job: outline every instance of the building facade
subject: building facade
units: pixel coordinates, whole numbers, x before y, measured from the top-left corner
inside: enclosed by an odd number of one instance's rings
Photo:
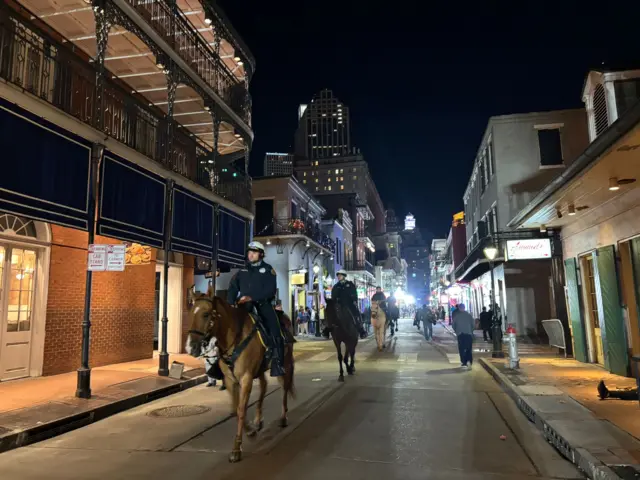
[[[404,224],[404,229],[401,233],[403,241],[403,255],[406,260],[407,266],[407,288],[408,292],[415,297],[418,303],[426,303],[430,290],[430,273],[429,246],[417,225],[415,217],[410,213],[405,217]]]
[[[294,155],[289,153],[266,153],[264,161],[264,176],[283,176],[292,175],[293,173]]]
[[[321,222],[327,210],[291,176],[284,177],[265,177],[254,179],[253,183],[254,205],[254,239],[263,243],[266,248],[266,261],[276,270],[278,291],[277,297],[282,303],[283,311],[295,319],[295,313],[301,306],[314,308],[324,303],[324,286],[332,268],[336,250],[336,241],[324,232]]]
[[[470,180],[464,195],[467,253],[467,257],[455,270],[456,281],[469,283],[468,300],[472,313],[477,317],[483,307],[492,307],[492,292],[496,295],[494,309],[502,320],[503,328],[508,324],[514,325],[518,334],[536,338],[545,336],[541,322],[556,312],[558,300],[552,294],[550,283],[559,251],[553,248],[556,241],[545,232],[534,231],[513,233],[508,225],[510,219],[538,194],[544,185],[567,170],[588,144],[587,117],[584,109],[497,116],[490,118],[478,151]],[[505,247],[521,248],[534,244],[541,246],[548,254],[545,258],[512,251],[512,259],[504,256]],[[499,246],[498,256],[492,264],[483,255],[483,249],[489,241]],[[495,284],[491,284],[491,265]]]
[[[552,231],[560,235],[564,265],[557,273],[561,286],[556,293],[566,301],[569,320],[564,326],[576,359],[583,362],[595,363],[618,375],[636,375],[630,357],[640,354],[639,290],[640,254],[640,189],[637,181],[640,175],[638,167],[640,135],[640,71],[590,71],[582,94],[588,116],[590,144],[567,169],[565,176],[547,184],[532,201],[512,218],[508,227]]]
[[[246,169],[253,136],[248,86],[255,63],[251,53],[217,6],[208,3],[196,14],[184,16],[167,2],[98,1],[80,9],[48,1],[3,3],[0,7],[0,35],[4,42],[0,54],[0,142],[6,163],[0,182],[0,289],[7,294],[0,296],[0,380],[67,372],[79,368],[79,396],[90,397],[90,367],[147,358],[160,349],[160,374],[168,375],[168,353],[182,352],[187,306],[186,288],[193,285],[196,258],[208,259],[211,268],[233,269],[243,264],[251,217],[251,184]],[[123,243],[127,253],[115,263],[117,271],[107,271],[102,252],[120,249]],[[169,301],[166,313],[158,301],[164,294]],[[171,48],[176,37],[183,38],[183,48]],[[239,158],[245,162],[239,170],[232,165]],[[166,337],[159,319],[166,316]],[[172,17],[171,30],[166,29],[167,16]]]

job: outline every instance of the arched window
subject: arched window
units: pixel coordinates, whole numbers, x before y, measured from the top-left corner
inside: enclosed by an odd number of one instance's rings
[[[0,214],[0,233],[10,235],[14,235],[33,238],[37,238],[36,228],[34,222],[31,220],[20,217],[10,214]]]
[[[593,96],[593,110],[596,136],[599,136],[602,132],[608,128],[609,124],[605,91],[603,84],[599,84],[595,89]]]

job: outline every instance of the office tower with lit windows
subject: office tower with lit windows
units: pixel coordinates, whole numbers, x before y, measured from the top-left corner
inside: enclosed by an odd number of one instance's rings
[[[309,104],[300,105],[298,113],[299,123],[295,139],[295,152],[298,157],[309,159],[320,159],[347,155],[352,152],[349,110],[340,100],[336,98],[331,90],[324,89],[313,96]]]
[[[264,161],[264,176],[285,176],[293,174],[294,155],[289,153],[266,153]]]

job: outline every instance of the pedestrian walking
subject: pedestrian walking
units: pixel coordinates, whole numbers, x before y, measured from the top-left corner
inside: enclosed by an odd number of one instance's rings
[[[492,340],[492,332],[491,327],[492,319],[492,315],[491,311],[487,311],[486,307],[483,307],[480,316],[480,325],[483,332],[483,338],[485,342]]]
[[[299,335],[304,335],[304,336],[308,335],[308,317],[304,307],[300,306],[297,316],[297,320],[299,329]]]
[[[433,337],[433,327],[437,322],[436,316],[432,309],[425,304],[420,311],[422,311],[421,318],[423,326],[425,339],[428,341],[431,341]]]
[[[453,329],[456,334],[458,341],[459,352],[462,368],[471,368],[473,362],[472,351],[473,335],[475,323],[473,316],[466,311],[466,306],[462,303],[458,305],[457,312],[454,316],[452,325]]]

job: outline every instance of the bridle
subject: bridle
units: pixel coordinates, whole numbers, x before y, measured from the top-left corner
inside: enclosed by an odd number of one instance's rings
[[[197,335],[202,337],[202,343],[208,343],[212,336],[210,333],[206,333],[195,329],[191,329],[186,333]],[[195,298],[195,302],[200,301],[206,301],[210,303],[212,307],[212,312],[215,312],[215,305],[214,300],[208,297],[204,296],[196,299]],[[207,325],[207,332],[210,331],[213,325],[214,321],[213,316],[209,321]]]

